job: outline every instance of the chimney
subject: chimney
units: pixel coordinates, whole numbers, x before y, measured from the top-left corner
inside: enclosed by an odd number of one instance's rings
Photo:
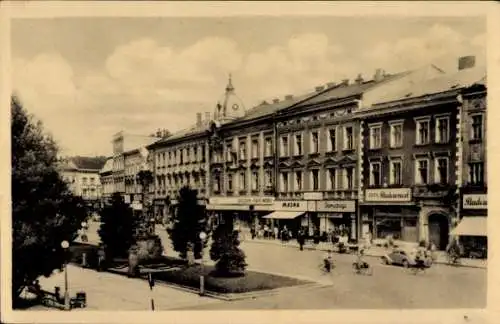
[[[206,121],[210,121],[211,119],[211,113],[209,112],[205,112],[205,119]]]
[[[357,78],[355,80],[356,84],[358,84],[358,85],[363,83],[363,79],[361,74],[358,74]]]
[[[332,88],[336,86],[336,83],[334,82],[330,82],[328,83],[327,84],[327,88]]]
[[[285,98],[285,100],[289,100],[293,99],[293,95],[286,95]]]
[[[317,86],[316,88],[315,86],[315,91],[318,92],[320,92],[324,90],[324,86]]]
[[[384,74],[385,74],[383,70],[379,68],[377,69],[376,70],[373,78],[375,82],[379,82],[383,80],[384,78]]]
[[[276,99],[273,99],[273,103],[279,103],[280,100],[278,98],[274,98]]]
[[[349,84],[349,79],[343,79],[341,84],[344,86],[350,85]]]
[[[198,127],[202,125],[202,113],[198,112],[196,114],[196,124]]]
[[[458,70],[462,70],[470,68],[473,68],[475,65],[475,56],[463,56],[458,59]]]

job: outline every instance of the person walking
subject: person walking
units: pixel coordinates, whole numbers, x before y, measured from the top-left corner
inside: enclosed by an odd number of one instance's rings
[[[279,230],[277,226],[274,226],[273,230],[274,232],[274,239],[278,239],[278,236]]]
[[[304,244],[305,242],[305,234],[303,230],[301,228],[298,232],[297,238],[299,245],[300,251],[303,251]]]

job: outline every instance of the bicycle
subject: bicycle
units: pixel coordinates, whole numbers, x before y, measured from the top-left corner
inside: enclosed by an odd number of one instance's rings
[[[319,268],[323,274],[328,274],[332,272],[332,271],[335,267],[333,263],[334,262],[329,262],[329,264],[326,263],[325,260],[321,263],[320,262]]]
[[[353,262],[352,266],[355,273],[356,274],[365,275],[369,275],[369,276],[373,275],[373,269],[368,263],[364,261],[359,261],[361,262],[355,261],[357,262]]]
[[[459,255],[455,253],[449,253],[447,254],[448,260],[448,264],[454,266],[459,266],[461,264],[461,260]]]
[[[409,270],[411,274],[416,275],[420,272],[423,273],[427,270],[428,267],[427,266],[425,263],[425,261],[417,261],[416,264],[409,266],[408,270]]]

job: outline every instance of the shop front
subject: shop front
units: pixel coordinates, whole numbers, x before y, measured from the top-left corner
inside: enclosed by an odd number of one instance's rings
[[[298,230],[302,228],[309,232],[310,232],[314,229],[314,225],[309,217],[308,212],[315,212],[315,206],[309,202],[304,200],[282,200],[278,201],[275,201],[272,206],[272,212],[262,218],[266,225],[272,228],[277,227],[279,231],[286,227],[292,238],[296,237]]]
[[[364,202],[361,204],[361,219],[362,227],[361,232],[363,236],[366,233],[371,233],[373,239],[384,239],[389,236],[397,240],[409,242],[418,242],[420,233],[419,228],[419,207],[412,201],[411,188],[385,188],[383,189],[366,189]]]
[[[487,244],[487,193],[476,193],[474,194],[462,194],[461,199],[461,218],[456,227],[452,230],[451,234],[459,237],[461,243],[464,247],[464,251],[466,255],[478,258],[486,258]]]
[[[262,216],[271,212],[274,201],[274,197],[246,197],[213,197],[209,198],[206,210],[211,213],[214,218],[216,223],[224,222],[233,221],[234,226],[243,230],[249,230],[252,225]]]
[[[345,230],[348,232],[351,239],[356,239],[357,234],[356,217],[356,200],[324,200],[322,201],[317,201],[317,205],[316,209],[319,220],[319,231],[327,233],[331,231],[336,232],[341,232]]]

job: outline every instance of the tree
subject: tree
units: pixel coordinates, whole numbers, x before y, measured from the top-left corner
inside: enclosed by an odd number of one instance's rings
[[[128,204],[126,204],[119,193],[114,193],[111,198],[111,204],[104,207],[101,213],[101,225],[98,232],[106,251],[106,255],[111,258],[116,257],[127,257],[129,248],[131,247],[134,242],[134,238],[136,226],[136,220],[134,216],[133,211]]]
[[[225,277],[243,275],[246,267],[245,256],[244,252],[239,248],[240,242],[238,238],[238,232],[233,230],[232,222],[225,222],[220,224],[219,224],[214,232],[212,245],[210,251],[210,256],[212,260],[217,262],[215,266],[217,274]]]
[[[57,170],[57,157],[58,149],[56,144],[51,137],[45,134],[41,122],[36,122],[33,116],[29,115],[16,96],[11,96],[11,128],[12,144],[11,151],[12,173],[11,177],[12,185],[12,231],[13,235],[12,254],[12,294],[14,304],[19,300],[19,296],[25,287],[29,285],[41,275],[48,276],[56,269],[61,269],[63,264],[67,261],[67,256],[61,246],[61,242],[65,240],[71,242],[77,237],[81,224],[86,218],[88,214],[83,199],[74,196],[60,176]]]
[[[173,246],[173,249],[178,252],[181,258],[187,258],[187,253],[188,245],[193,243],[195,258],[197,259],[201,258],[202,248],[206,247],[207,242],[202,242],[198,235],[203,231],[208,233],[207,222],[207,217],[203,206],[199,206],[197,198],[197,191],[186,187],[181,188],[178,198],[178,206],[172,218],[173,226],[167,230]]]

